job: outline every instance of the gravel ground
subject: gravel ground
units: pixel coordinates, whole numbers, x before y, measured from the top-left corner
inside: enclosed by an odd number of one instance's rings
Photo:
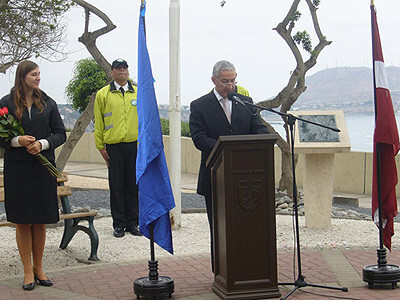
[[[93,209],[102,209],[100,208],[110,209],[109,192],[108,190],[91,190],[73,189],[72,195],[70,198],[70,204],[79,207],[89,206]],[[190,212],[193,210],[205,209],[205,204],[204,197],[195,193],[181,193],[181,203],[183,211]],[[338,204],[334,204],[334,207],[344,209],[350,209],[358,212],[363,214],[370,215],[371,213],[371,209],[362,207],[358,207],[346,205]],[[395,219],[398,223],[400,220],[399,214]]]
[[[72,190],[72,194],[69,198],[70,204],[76,207],[83,207],[88,206],[92,209],[105,209],[110,210],[109,190],[73,188]],[[199,195],[195,193],[181,193],[181,200],[182,210],[185,212],[189,212],[205,210],[205,206],[204,197]],[[356,211],[363,214],[370,215],[371,211],[369,208],[357,207],[345,205],[334,204],[335,208],[350,209]],[[0,213],[4,212],[4,203],[0,203]],[[398,215],[395,219],[396,223],[400,221],[400,216]]]
[[[93,209],[102,209],[100,208],[110,209],[110,195],[108,190],[89,190],[73,189],[72,194],[69,198],[70,200],[70,204],[78,207],[89,206]],[[194,193],[182,193],[181,196],[182,210],[194,209],[205,209],[204,197]]]
[[[343,219],[332,219],[332,226],[328,229],[309,229],[304,226],[304,217],[299,217],[301,246],[305,249],[318,249],[343,247],[347,248],[360,247],[367,249],[376,249],[378,242],[378,230],[372,221],[367,221]],[[98,255],[102,262],[112,262],[131,261],[137,259],[149,258],[149,242],[147,238],[128,235],[120,239],[114,238],[112,234],[112,220],[109,216],[95,220],[95,227],[99,235],[100,242]],[[47,272],[56,271],[63,268],[82,265],[82,261],[86,260],[90,252],[90,244],[88,236],[82,232],[78,232],[65,251],[58,248],[63,232],[63,227],[48,228],[43,266]],[[195,214],[182,214],[182,229],[173,231],[173,236],[175,255],[182,255],[209,252],[209,230],[205,212]],[[0,227],[1,236],[0,243],[0,279],[15,276],[22,276],[23,272],[15,240],[15,229],[11,227]],[[74,190],[73,194],[83,193],[77,198],[85,199],[85,205],[89,205],[93,208],[105,206],[109,201],[107,192],[98,189],[108,189],[107,180],[81,177],[77,176],[69,176],[69,186],[76,188],[88,188],[92,190]],[[293,247],[293,217],[286,215],[277,215],[277,248],[290,251]],[[189,203],[191,207],[204,205],[203,199],[195,194],[184,193],[183,202]],[[156,246],[156,257],[169,256],[170,254]],[[393,238],[393,247],[400,245],[400,235],[396,234]]]

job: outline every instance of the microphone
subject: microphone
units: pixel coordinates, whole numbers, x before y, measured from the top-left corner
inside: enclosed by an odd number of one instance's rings
[[[227,97],[230,100],[240,104],[246,107],[246,105],[238,96],[235,92],[228,92]]]

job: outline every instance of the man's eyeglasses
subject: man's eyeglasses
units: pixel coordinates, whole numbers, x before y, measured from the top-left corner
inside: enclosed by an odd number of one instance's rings
[[[231,81],[226,82],[222,82],[217,78],[215,76],[215,78],[222,86],[227,87],[225,86],[236,85],[237,83],[236,78]]]

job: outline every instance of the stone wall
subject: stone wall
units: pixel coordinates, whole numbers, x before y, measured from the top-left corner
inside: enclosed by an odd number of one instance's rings
[[[341,153],[335,154],[335,159],[333,171],[334,183],[334,193],[371,194],[372,184],[372,153],[358,152],[350,152],[348,153]],[[98,163],[104,163],[99,151],[95,148],[93,133],[85,133],[75,148],[69,160],[76,161]],[[181,141],[182,165],[182,173],[197,174],[200,163],[200,152],[195,148],[191,139],[182,137]],[[302,189],[303,183],[304,161],[304,155],[300,155],[296,171],[296,175],[298,187]],[[276,186],[280,177],[281,160],[280,149],[275,146],[275,170]],[[165,153],[168,161],[169,153],[169,136],[164,136]],[[397,170],[400,171],[400,159],[398,155],[396,160],[397,164]],[[397,189],[397,194],[399,195],[400,189],[398,184]],[[60,150],[58,148],[57,154]]]

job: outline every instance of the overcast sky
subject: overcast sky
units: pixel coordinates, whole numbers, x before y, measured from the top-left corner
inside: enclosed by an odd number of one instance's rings
[[[288,47],[276,31],[272,30],[283,19],[291,5],[292,0],[227,0],[224,9],[220,5],[221,0],[181,0],[181,85],[182,105],[189,105],[191,101],[210,91],[213,86],[210,79],[212,67],[217,60],[226,59],[235,64],[238,75],[237,80],[239,85],[246,87],[255,101],[266,99],[278,93],[286,84],[291,71],[295,66],[293,56]],[[317,64],[308,74],[309,75],[326,68],[347,66],[358,67],[362,66],[371,67],[371,49],[370,0],[321,0],[318,16],[323,34],[333,43],[322,51]],[[86,0],[108,15],[117,28],[96,40],[99,49],[110,63],[116,58],[122,57],[128,61],[131,78],[137,78],[137,34],[140,0]],[[156,93],[159,104],[169,104],[169,0],[147,0],[146,24],[148,45],[154,76],[156,80]],[[71,53],[65,61],[56,63],[36,60],[40,67],[42,77],[41,88],[59,103],[66,103],[65,88],[72,76],[74,62],[90,56],[85,47],[76,40],[83,33],[84,23],[84,13],[79,6],[69,12],[65,21],[68,26],[67,49]],[[400,66],[400,26],[398,14],[400,10],[400,0],[375,0],[378,14],[378,21],[386,66]],[[313,46],[317,41],[306,4],[303,0],[300,9],[302,16],[294,31],[306,30],[313,36]],[[13,84],[16,69],[11,69],[5,75],[0,73],[0,96],[7,94]],[[91,20],[91,30],[95,30],[104,25],[93,16]]]

